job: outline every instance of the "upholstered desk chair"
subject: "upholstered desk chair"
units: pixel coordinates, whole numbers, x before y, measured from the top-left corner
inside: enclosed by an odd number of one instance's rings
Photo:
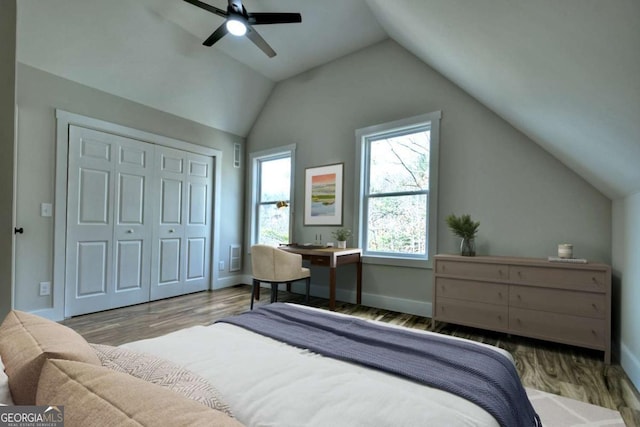
[[[309,303],[310,281],[310,269],[302,267],[302,255],[290,253],[285,251],[271,246],[258,244],[252,246],[251,253],[253,281],[252,280],[251,309],[253,309],[254,299],[259,296],[259,287],[261,282],[266,282],[271,284],[271,302],[277,302],[277,297],[278,285],[282,283],[290,285],[293,281],[306,280],[306,302]]]

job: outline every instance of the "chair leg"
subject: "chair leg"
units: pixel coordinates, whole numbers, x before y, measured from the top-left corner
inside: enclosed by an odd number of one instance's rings
[[[272,283],[271,286],[271,303],[277,302],[278,284],[276,283]]]
[[[254,300],[255,295],[256,293],[256,289],[259,285],[259,282],[255,279],[253,279],[251,293],[250,309],[253,310]]]
[[[310,300],[310,277],[307,277],[306,280],[306,303],[309,304]]]

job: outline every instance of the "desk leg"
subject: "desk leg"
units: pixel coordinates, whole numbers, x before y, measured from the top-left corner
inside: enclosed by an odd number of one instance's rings
[[[362,296],[362,265],[361,261],[358,261],[357,266],[357,299],[356,301],[359,306],[361,304]]]
[[[336,289],[336,267],[330,267],[330,290],[329,307],[331,311],[335,311]]]

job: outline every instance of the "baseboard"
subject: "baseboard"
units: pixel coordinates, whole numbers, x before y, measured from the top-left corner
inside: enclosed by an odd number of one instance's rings
[[[427,317],[431,317],[432,313],[432,303],[367,293],[362,293],[362,305],[370,307],[374,307],[399,312]],[[241,283],[248,284],[252,283],[252,275],[237,275],[229,277],[224,280],[219,279],[214,289],[219,289],[236,285]],[[336,291],[336,300],[356,304],[356,294],[355,290],[346,290],[338,288]],[[310,294],[315,297],[325,298],[329,299],[329,290],[328,286],[317,285],[311,284]],[[298,293],[304,293],[304,284],[299,282],[292,284],[292,291]],[[262,283],[261,287],[268,287],[268,284]],[[281,285],[279,289],[284,289],[285,285]]]
[[[362,292],[362,305],[370,307],[374,307],[399,312],[427,317],[431,317],[432,313],[432,303],[381,295]],[[336,289],[336,299],[339,301],[344,301],[356,304],[356,292],[351,290]],[[311,295],[316,297],[329,298],[329,290],[327,286],[317,286],[312,284],[311,289]]]
[[[629,349],[625,344],[621,342],[620,347],[620,363],[625,372],[635,386],[637,390],[640,390],[640,361]]]
[[[392,297],[381,295],[362,293],[362,304],[366,306],[380,308],[393,311],[426,317],[432,317],[432,303],[400,298]]]
[[[29,313],[54,321],[58,322],[64,320],[64,315],[58,309],[54,308],[49,308],[45,309],[42,309],[31,311]]]
[[[248,284],[252,283],[252,275],[234,275],[229,277],[218,278],[213,285],[212,289],[214,290],[221,289],[234,286],[240,284]]]

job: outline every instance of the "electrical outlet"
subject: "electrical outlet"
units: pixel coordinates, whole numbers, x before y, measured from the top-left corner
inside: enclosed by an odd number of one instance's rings
[[[42,296],[47,296],[51,294],[51,282],[40,282],[39,285],[39,295]]]
[[[220,271],[224,271],[225,265],[224,261],[219,261],[219,269]]]

